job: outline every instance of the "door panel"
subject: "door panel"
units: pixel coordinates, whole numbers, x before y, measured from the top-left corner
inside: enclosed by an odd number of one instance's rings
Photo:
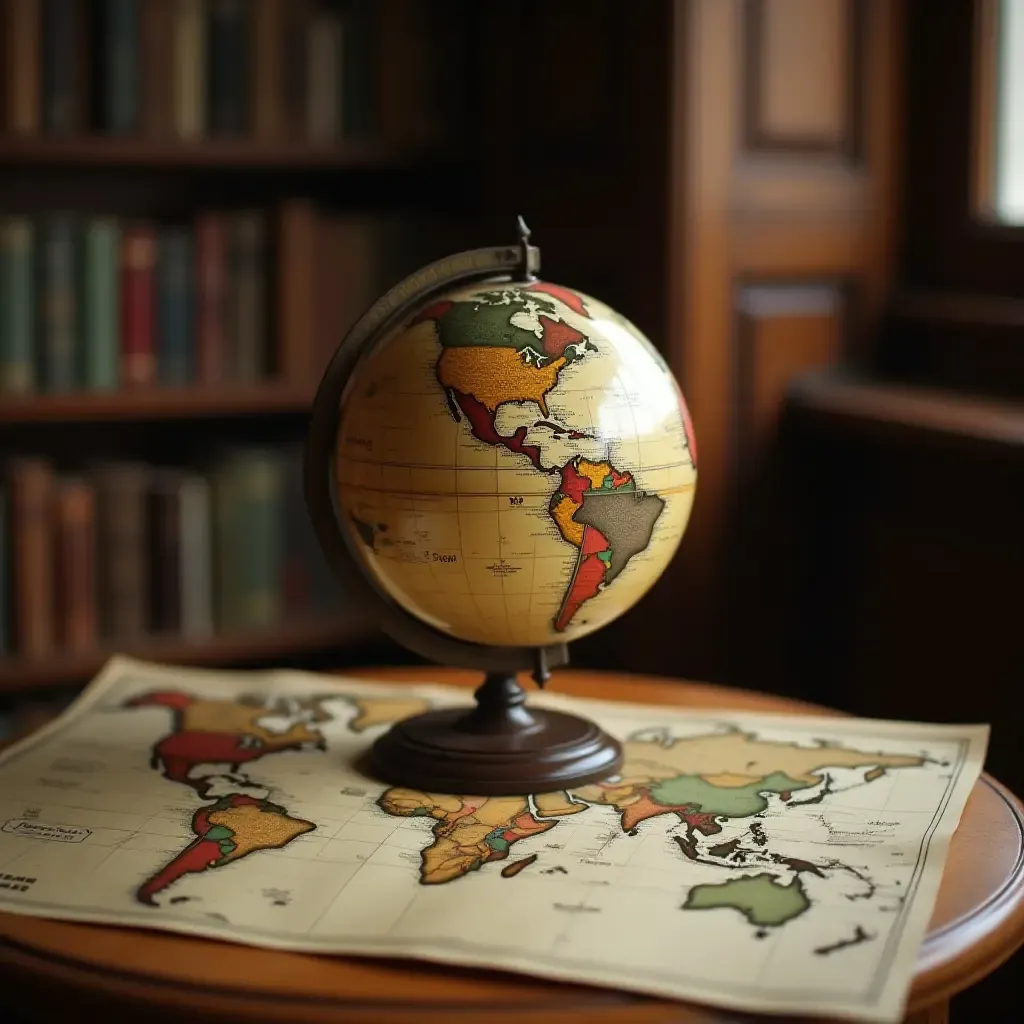
[[[622,622],[633,668],[717,679],[732,676],[730,651],[743,644],[759,611],[783,585],[773,574],[783,572],[768,523],[759,526],[760,548],[744,536],[742,508],[749,507],[771,466],[779,410],[789,382],[801,372],[862,354],[891,286],[894,231],[900,0],[679,0],[674,6],[668,355],[692,409],[700,459],[694,515],[677,560],[646,601]],[[767,649],[760,658],[764,680],[779,676],[786,666],[765,664],[773,655]],[[732,555],[743,550],[744,572],[734,573]]]

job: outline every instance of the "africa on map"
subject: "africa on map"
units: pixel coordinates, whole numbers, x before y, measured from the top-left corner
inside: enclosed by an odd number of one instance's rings
[[[624,743],[625,761],[620,776],[573,790],[490,798],[379,785],[358,770],[367,746],[390,724],[433,707],[466,703],[468,693],[439,687],[390,687],[295,673],[221,673],[169,669],[118,658],[53,728],[0,757],[0,875],[20,881],[0,888],[0,910],[177,930],[285,949],[442,959],[735,1006],[834,1014],[855,1009],[869,1019],[896,1020],[934,900],[946,842],[980,767],[987,734],[984,727],[916,726],[855,720],[728,716],[537,695],[537,704],[587,714]]]

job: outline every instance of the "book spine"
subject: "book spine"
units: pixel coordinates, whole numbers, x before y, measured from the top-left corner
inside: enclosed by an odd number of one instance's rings
[[[252,102],[252,128],[254,136],[260,140],[273,140],[281,137],[284,120],[284,86],[283,79],[285,8],[284,0],[252,0],[252,55],[249,65],[249,92]]]
[[[5,484],[0,483],[0,655],[7,655],[11,649],[10,614],[11,610],[10,591],[11,570],[10,557],[11,553],[8,491]]]
[[[120,272],[121,230],[117,222],[109,219],[96,219],[87,223],[83,230],[80,292],[83,360],[82,377],[85,388],[95,391],[109,391],[118,388],[120,375]]]
[[[68,480],[58,484],[56,495],[56,557],[57,637],[61,648],[76,652],[87,652],[95,648],[97,640],[95,557],[96,548],[94,492],[86,481]]]
[[[24,394],[32,392],[36,385],[34,342],[34,228],[30,221],[22,219],[6,219],[0,225],[0,393],[13,394]]]
[[[378,100],[375,87],[374,56],[376,46],[378,5],[369,0],[345,0],[342,6],[342,77],[340,85],[342,112],[342,135],[353,138],[368,138],[377,130],[379,120],[376,109]]]
[[[52,469],[46,461],[37,459],[18,459],[11,465],[9,480],[10,486],[13,580],[12,595],[15,612],[15,644],[18,652],[31,658],[50,654],[54,646],[54,588],[51,535],[53,488]]]
[[[241,527],[237,479],[232,460],[228,459],[217,466],[211,473],[212,537],[215,559],[213,575],[214,588],[213,603],[217,632],[228,632],[242,627],[243,615],[240,597],[241,582],[237,572],[235,552],[238,542],[237,532]]]
[[[175,134],[180,138],[193,140],[202,136],[206,128],[207,54],[207,26],[204,0],[178,0],[174,12],[174,24],[172,36],[173,66],[173,123]]]
[[[79,10],[75,0],[43,0],[42,17],[42,102],[44,127],[50,134],[63,135],[72,134],[81,127],[78,114],[81,85],[80,76],[80,55],[83,51],[80,37]]]
[[[155,380],[154,332],[154,273],[156,254],[155,230],[151,227],[140,225],[125,230],[122,241],[120,278],[122,379],[127,386],[150,385]]]
[[[208,122],[211,133],[218,135],[241,135],[247,128],[248,44],[248,22],[246,6],[239,0],[210,0],[208,28],[208,71],[209,97]]]
[[[150,563],[149,574],[151,586],[150,628],[158,632],[179,632],[181,625],[181,557],[180,480],[177,474],[164,474],[156,481],[148,497],[148,534]]]
[[[41,54],[41,13],[40,0],[7,0],[4,24],[5,87],[6,127],[14,134],[32,135],[38,132],[40,125],[40,88],[42,63]]]
[[[112,639],[130,639],[143,635],[148,624],[149,608],[147,521],[146,509],[147,471],[145,467],[132,465],[103,466],[96,474],[98,509],[100,608],[103,634]]]
[[[137,130],[139,125],[140,91],[140,19],[139,0],[103,0],[102,18],[103,30],[103,80],[102,113],[103,126],[107,132],[114,134],[128,134]]]
[[[284,475],[283,507],[285,544],[282,577],[282,593],[283,613],[287,616],[295,617],[309,612],[314,605],[312,570],[313,566],[306,558],[306,553],[302,544],[304,520],[308,523],[308,514],[305,507],[304,493],[302,445],[288,445],[283,453]]]
[[[267,366],[266,335],[265,224],[263,216],[257,212],[237,214],[231,221],[229,266],[231,361],[232,377],[238,381],[253,382],[265,377]]]
[[[198,217],[195,228],[196,347],[197,377],[201,383],[219,383],[225,381],[229,346],[227,316],[228,254],[227,230],[224,219],[211,213]]]
[[[157,376],[160,384],[172,386],[185,386],[193,380],[193,327],[194,275],[193,244],[191,232],[185,228],[176,227],[163,230],[159,236],[157,266],[157,317],[158,339]]]
[[[141,13],[140,48],[142,87],[142,102],[141,123],[144,133],[151,138],[166,138],[172,134],[174,97],[174,71],[175,53],[174,40],[177,0],[145,0]]]
[[[41,226],[39,252],[39,333],[42,364],[40,378],[43,390],[50,393],[60,393],[74,390],[78,385],[78,328],[76,274],[76,229],[71,219],[63,215],[53,215],[45,220]]]
[[[295,199],[286,203],[281,209],[277,250],[276,369],[286,380],[301,384],[309,384],[315,369],[319,369],[315,359],[315,275],[316,213],[311,203]]]
[[[211,495],[209,482],[200,475],[190,475],[182,482],[180,492],[180,538],[179,542],[181,607],[179,614],[182,634],[190,639],[211,635],[214,629],[213,606],[211,526]]]
[[[342,45],[343,31],[341,19],[331,12],[318,12],[309,22],[306,64],[307,74],[306,97],[306,136],[314,144],[325,144],[335,141],[342,133]]]
[[[247,452],[233,458],[222,470],[218,484],[216,545],[218,553],[218,617],[222,630],[261,628],[279,622],[281,609],[283,553],[283,475],[280,459],[272,452]]]
[[[311,15],[311,0],[290,0],[286,7],[282,32],[283,54],[283,73],[282,78],[284,131],[294,141],[305,140],[306,135],[308,26]]]

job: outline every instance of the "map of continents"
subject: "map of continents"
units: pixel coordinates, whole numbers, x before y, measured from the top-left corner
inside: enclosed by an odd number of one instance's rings
[[[543,445],[527,439],[545,432],[563,442],[594,442],[601,439],[552,419],[547,397],[558,388],[566,369],[587,359],[614,358],[612,347],[595,328],[589,334],[564,320],[558,309],[569,310],[581,326],[591,321],[586,302],[578,293],[540,281],[533,285],[480,290],[459,298],[439,300],[426,308],[408,326],[432,325],[440,350],[433,371],[453,421],[465,425],[477,441],[526,459],[532,470],[554,481],[547,512],[562,541],[575,549],[572,568],[549,628],[563,634],[586,603],[612,584],[632,559],[650,546],[655,527],[665,508],[664,496],[639,489],[629,467],[614,464],[610,457],[595,458],[560,447],[562,461],[545,460]],[[353,514],[355,532],[370,549],[379,554],[396,544],[387,522],[370,522]],[[536,407],[542,417],[504,433],[499,425],[502,410],[526,404]],[[682,416],[690,461],[695,450],[684,406]]]
[[[568,816],[605,809],[614,812],[620,832],[634,837],[645,821],[667,815],[683,827],[674,837],[682,858],[725,869],[723,882],[692,886],[683,909],[733,908],[759,929],[778,927],[811,906],[800,879],[801,874],[859,873],[836,859],[816,863],[776,849],[760,819],[774,793],[783,806],[828,800],[831,770],[860,771],[860,784],[871,784],[889,769],[921,766],[923,757],[857,750],[827,743],[812,747],[766,740],[736,729],[691,737],[637,737],[626,741],[624,770],[613,780],[571,791],[507,797],[436,794],[400,787],[385,789],[376,803],[388,815],[433,819],[432,836],[421,853],[420,882],[431,887],[452,882],[495,861],[507,861],[501,876],[512,879],[538,861],[539,854],[508,861],[516,842],[551,830]],[[331,694],[269,704],[263,700],[213,701],[173,690],[151,692],[128,701],[126,708],[157,707],[170,711],[172,729],[153,746],[152,765],[170,781],[188,786],[208,802],[192,815],[193,842],[138,887],[137,899],[147,905],[184,875],[221,868],[258,851],[280,848],[317,827],[264,796],[252,795],[253,783],[239,773],[241,766],[280,751],[326,747],[317,725],[331,719],[325,702],[341,699],[355,710],[346,727],[358,734],[429,709],[427,701],[414,697],[345,697]],[[745,832],[721,841],[724,827],[745,823]],[[270,715],[286,722],[286,728],[272,731],[262,724]],[[800,791],[813,791],[801,802]]]

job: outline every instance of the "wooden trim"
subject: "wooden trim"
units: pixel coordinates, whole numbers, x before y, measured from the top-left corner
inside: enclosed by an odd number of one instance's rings
[[[907,429],[918,434],[927,433],[1007,447],[1024,454],[1024,406],[986,398],[961,396],[947,391],[862,380],[830,373],[808,375],[795,382],[790,391],[790,408],[800,414],[813,416],[820,421],[840,422],[850,430],[883,427]]]
[[[974,42],[973,145],[972,187],[975,212],[986,220],[996,220],[997,163],[1000,55],[999,36],[1000,19],[999,14],[1000,0],[976,0]]]
[[[5,396],[0,401],[0,425],[39,423],[136,421],[174,419],[195,419],[260,414],[307,413],[312,406],[314,387],[300,388],[290,385],[268,383],[264,385],[139,389],[110,393],[46,394],[21,397]]]
[[[747,0],[742,34],[743,58],[740,66],[743,79],[742,104],[743,147],[750,153],[792,153],[833,155],[855,163],[863,157],[865,108],[862,69],[865,56],[867,6],[857,0],[844,0],[844,12],[848,25],[844,93],[844,119],[838,145],[830,140],[805,136],[782,136],[766,131],[762,122],[761,94],[764,44],[765,0]]]
[[[978,168],[972,156],[977,130],[976,45],[978,28],[973,0],[906,0],[909,14],[908,48],[907,154],[905,182],[906,229],[904,233],[902,278],[909,288],[1009,295],[1024,293],[1024,229],[980,216],[976,200]]]
[[[280,658],[302,651],[325,650],[343,645],[374,641],[380,637],[375,629],[355,612],[310,618],[284,624],[276,628],[215,636],[206,639],[190,640],[180,636],[148,637],[139,640],[114,643],[86,654],[58,654],[41,659],[11,658],[0,660],[0,692],[10,692],[83,682],[95,675],[112,654],[121,653],[152,661],[188,665],[213,665],[242,664]]]

